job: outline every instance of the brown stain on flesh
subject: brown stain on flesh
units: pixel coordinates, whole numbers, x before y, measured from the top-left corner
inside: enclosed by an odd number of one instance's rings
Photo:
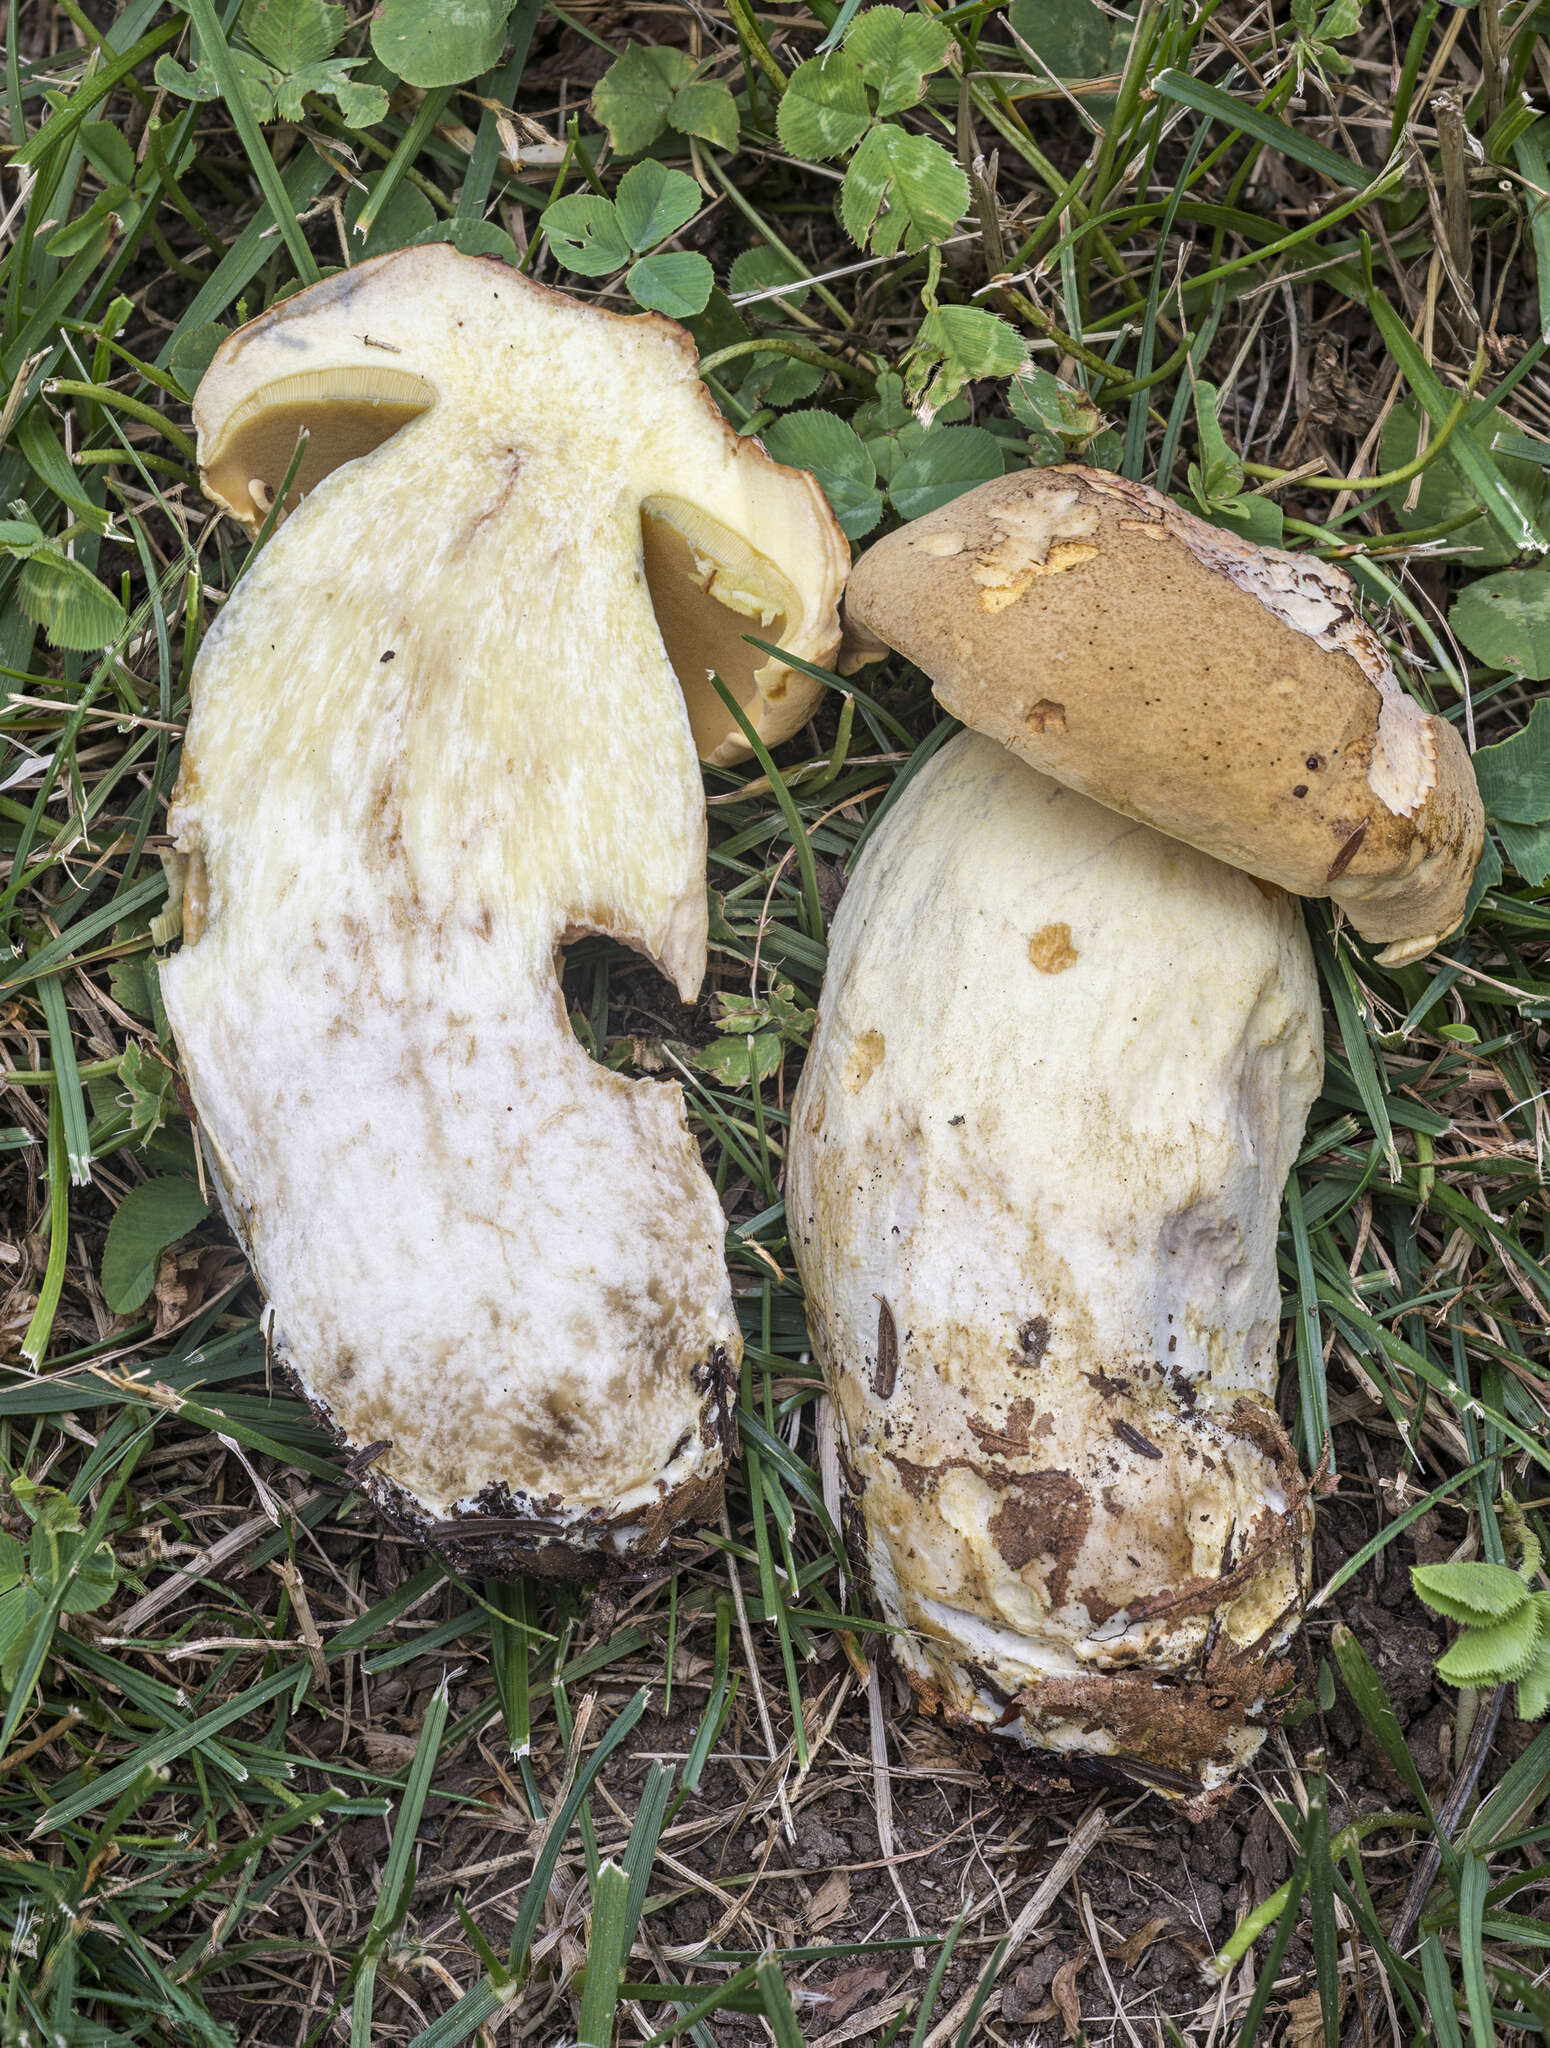
[[[842,1081],[847,1092],[854,1094],[864,1088],[886,1056],[886,1042],[883,1032],[868,1028],[857,1035],[842,1070]]]
[[[1016,1707],[1035,1725],[1046,1715],[1109,1737],[1123,1755],[1165,1771],[1184,1773],[1197,1782],[1204,1767],[1222,1756],[1243,1730],[1253,1703],[1285,1681],[1285,1666],[1214,1672],[1205,1684],[1171,1682],[1152,1673],[1120,1673],[1047,1679],[1017,1697]]]
[[[698,1434],[703,1445],[720,1454],[714,1469],[693,1474],[672,1486],[657,1478],[654,1498],[618,1515],[599,1507],[566,1518],[561,1495],[534,1496],[497,1481],[482,1488],[470,1513],[441,1520],[377,1465],[391,1456],[392,1440],[384,1437],[353,1450],[327,1402],[311,1391],[289,1361],[283,1339],[273,1340],[273,1362],[296,1389],[319,1424],[345,1449],[344,1476],[362,1490],[385,1525],[427,1548],[455,1570],[472,1577],[529,1575],[569,1583],[640,1579],[659,1567],[661,1556],[693,1545],[693,1528],[716,1520],[724,1497],[724,1461],[734,1453],[735,1439],[728,1389],[732,1374],[725,1347],[717,1343],[693,1370],[690,1381],[701,1400]],[[690,1432],[674,1448],[674,1457],[689,1449]]]
[[[1094,1506],[1086,1490],[1068,1471],[1051,1470],[1010,1479],[1003,1500],[988,1522],[991,1535],[1006,1564],[1021,1576],[1044,1558],[1054,1561],[1044,1576],[1050,1606],[1057,1609],[1065,1604],[1071,1571],[1090,1528]]]
[[[1033,934],[1029,942],[1028,956],[1031,963],[1040,973],[1054,975],[1064,972],[1075,963],[1079,956],[1072,943],[1070,926],[1062,922],[1055,922],[1043,926]]]
[[[1035,1563],[1048,1559],[1051,1567],[1043,1575],[1050,1607],[1057,1609],[1065,1604],[1070,1578],[1092,1522],[1095,1503],[1085,1487],[1068,1471],[1056,1469],[1027,1473],[1011,1472],[995,1462],[992,1450],[989,1463],[959,1456],[945,1458],[933,1466],[919,1464],[893,1451],[884,1453],[910,1498],[918,1503],[927,1499],[951,1471],[960,1469],[971,1473],[1002,1498],[987,1523],[996,1548],[1010,1569],[1021,1576]],[[1118,1610],[1093,1594],[1083,1596],[1096,1622]]]
[[[466,523],[461,538],[460,548],[468,547],[481,527],[503,514],[521,474],[522,462],[520,451],[514,447],[507,447],[499,457],[502,480],[491,500]]]
[[[899,1350],[896,1323],[888,1302],[879,1298],[876,1350],[872,1382],[873,1393],[877,1399],[886,1401],[892,1397],[897,1379],[899,1360]]]
[[[1015,1399],[1009,1404],[1005,1424],[997,1427],[972,1414],[967,1417],[968,1425],[982,1451],[991,1456],[1026,1456],[1030,1452],[1036,1404],[1032,1398]]]

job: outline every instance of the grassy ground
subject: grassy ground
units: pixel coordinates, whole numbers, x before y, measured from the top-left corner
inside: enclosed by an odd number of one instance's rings
[[[1,587],[5,1103],[0,1301],[0,1894],[5,2042],[956,2042],[1488,2040],[1546,2031],[1550,1743],[1503,1684],[1450,1689],[1431,1669],[1450,1632],[1409,1590],[1414,1561],[1527,1559],[1549,1495],[1545,1134],[1550,745],[1527,718],[1550,659],[1550,442],[1547,52],[1536,4],[1145,0],[1134,18],[1079,0],[937,7],[851,35],[830,4],[383,6],[375,19],[310,0],[26,4],[6,19]],[[1029,1796],[910,1713],[864,1622],[843,1623],[839,1555],[816,1473],[817,1384],[782,1218],[782,1139],[845,865],[897,778],[947,731],[922,680],[899,664],[842,691],[777,770],[710,771],[714,968],[691,1013],[634,957],[589,940],[568,961],[575,1029],[605,1059],[680,1078],[729,1218],[728,1252],[748,1344],[727,1518],[646,1583],[587,1598],[530,1584],[464,1584],[377,1528],[305,1405],[269,1378],[247,1271],[204,1199],[159,994],[165,813],[200,632],[240,572],[247,542],[199,498],[187,399],[222,330],[322,271],[433,232],[625,309],[634,296],[691,313],[711,386],[732,420],[819,473],[858,544],[973,480],[1068,451],[1158,483],[1228,524],[1345,562],[1430,703],[1492,755],[1493,837],[1470,926],[1420,966],[1389,973],[1310,905],[1328,1007],[1329,1075],[1284,1212],[1284,1412],[1327,1475],[1307,1642],[1308,1703],[1221,1817],[1196,1832],[1150,1799]],[[663,247],[603,205],[639,160],[684,173]]]

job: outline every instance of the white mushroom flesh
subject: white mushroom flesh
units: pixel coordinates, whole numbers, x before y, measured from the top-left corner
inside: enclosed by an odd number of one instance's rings
[[[345,404],[344,465],[318,477],[248,569],[205,640],[172,829],[189,862],[183,945],[162,980],[203,1134],[271,1306],[276,1347],[320,1412],[358,1451],[383,1510],[467,1560],[524,1565],[555,1542],[616,1556],[654,1547],[684,1513],[714,1507],[723,1456],[720,1402],[741,1347],[723,1256],[724,1219],[671,1082],[632,1081],[593,1062],[571,1031],[556,978],[557,947],[580,933],[610,934],[644,951],[688,999],[704,973],[707,918],[703,792],[684,696],[659,630],[643,561],[642,508],[697,524],[697,545],[736,540],[735,574],[822,611],[817,564],[837,538],[811,483],[737,440],[708,403],[682,332],[656,320],[619,320],[535,286],[503,267],[427,248],[364,266],[288,302],[227,344],[197,406],[209,487],[252,526],[282,482],[299,419],[327,438],[330,406]],[[386,398],[379,446],[363,413],[375,377]]]

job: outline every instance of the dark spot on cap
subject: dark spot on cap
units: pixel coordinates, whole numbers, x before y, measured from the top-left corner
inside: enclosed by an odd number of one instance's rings
[[[383,652],[380,657],[380,663],[384,664],[392,661],[396,655],[396,650],[392,649],[388,649]]]

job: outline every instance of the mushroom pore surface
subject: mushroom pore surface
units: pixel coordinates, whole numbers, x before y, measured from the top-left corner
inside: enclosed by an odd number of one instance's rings
[[[1421,956],[1461,920],[1484,835],[1483,812],[1465,745],[1448,720],[1428,714],[1402,690],[1382,643],[1361,618],[1350,578],[1313,558],[1257,547],[1194,517],[1154,490],[1110,474],[1073,467],[1028,470],[984,485],[891,534],[861,558],[846,593],[846,625],[857,654],[893,647],[926,670],[945,708],[1071,788],[1299,895],[1333,897],[1366,938],[1387,942],[1390,965]]]
[[[683,534],[689,569],[665,547],[669,578],[698,577],[677,652],[686,659],[696,602],[832,646],[844,545],[813,484],[732,435],[708,403],[681,331],[658,319],[618,319],[532,284],[504,266],[426,247],[377,260],[299,294],[225,343],[195,404],[208,489],[253,527],[275,497],[306,422],[305,493],[251,565],[203,643],[171,829],[188,860],[184,947],[163,969],[167,1006],[229,1213],[268,1295],[276,1348],[318,1411],[364,1457],[365,1483],[384,1512],[468,1569],[574,1570],[656,1549],[679,1519],[712,1509],[720,1489],[725,1381],[741,1350],[722,1252],[724,1221],[672,1083],[628,1080],[592,1061],[571,1032],[556,978],[557,947],[579,932],[610,933],[649,955],[687,999],[701,982],[706,932],[704,801],[688,714],[652,603],[652,525]]]
[[[960,734],[916,776],[866,847],[835,918],[815,1040],[794,1102],[787,1209],[813,1337],[837,1411],[848,1537],[916,1692],[954,1722],[1054,1756],[1065,1771],[1119,1774],[1187,1799],[1209,1796],[1258,1745],[1297,1619],[1308,1522],[1304,1488],[1274,1410],[1278,1202],[1321,1072],[1319,1005],[1308,941],[1293,901],[1040,775],[986,738]]]

